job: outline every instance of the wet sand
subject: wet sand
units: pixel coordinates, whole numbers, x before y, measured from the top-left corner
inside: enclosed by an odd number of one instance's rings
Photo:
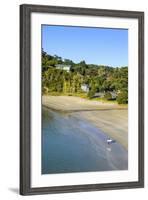
[[[116,104],[106,103],[84,99],[80,98],[81,97],[63,96],[43,96],[42,99],[42,103],[44,106],[54,110],[65,112],[69,112],[77,118],[82,118],[86,120],[87,120],[100,129],[106,134],[113,139],[117,140],[127,151],[128,149],[128,111],[126,107],[120,106]]]
[[[87,120],[100,129],[110,137],[113,139],[114,139],[120,143],[127,151],[128,149],[128,111],[126,110],[103,110],[105,111],[99,110],[101,111],[90,111],[75,113],[74,115],[79,118],[83,118],[86,120]]]

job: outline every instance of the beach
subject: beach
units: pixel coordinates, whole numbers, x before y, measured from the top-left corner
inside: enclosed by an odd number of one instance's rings
[[[126,106],[121,106],[117,104],[113,103],[106,103],[92,100],[84,99],[79,97],[67,96],[43,96],[42,99],[42,105],[53,110],[59,111],[62,112],[68,112],[72,115],[78,119],[83,119],[87,121],[104,132],[107,135],[118,142],[119,143],[127,150],[128,150],[128,110]]]

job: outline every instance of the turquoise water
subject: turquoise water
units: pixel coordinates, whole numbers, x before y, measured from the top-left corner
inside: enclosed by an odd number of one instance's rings
[[[80,118],[76,117],[71,113],[62,113],[43,108],[42,113],[42,174],[59,173],[83,172],[96,171],[126,170],[128,170],[128,154],[126,150],[119,144],[115,143],[108,145],[106,141],[108,137],[101,130],[97,128],[87,121]]]

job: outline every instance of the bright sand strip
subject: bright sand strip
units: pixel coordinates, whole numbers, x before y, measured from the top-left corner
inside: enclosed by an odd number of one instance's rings
[[[73,115],[79,118],[81,117],[95,125],[95,126],[99,128],[110,137],[118,141],[122,146],[128,150],[128,112],[127,108],[120,106],[116,104],[109,104],[96,101],[89,100],[80,98],[81,97],[65,96],[43,96],[42,99],[42,104],[47,107],[54,110],[61,111],[74,112]]]

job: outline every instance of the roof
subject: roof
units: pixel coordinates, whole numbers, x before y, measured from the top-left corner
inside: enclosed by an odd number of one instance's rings
[[[71,65],[59,64],[54,65],[57,67],[71,67]]]

